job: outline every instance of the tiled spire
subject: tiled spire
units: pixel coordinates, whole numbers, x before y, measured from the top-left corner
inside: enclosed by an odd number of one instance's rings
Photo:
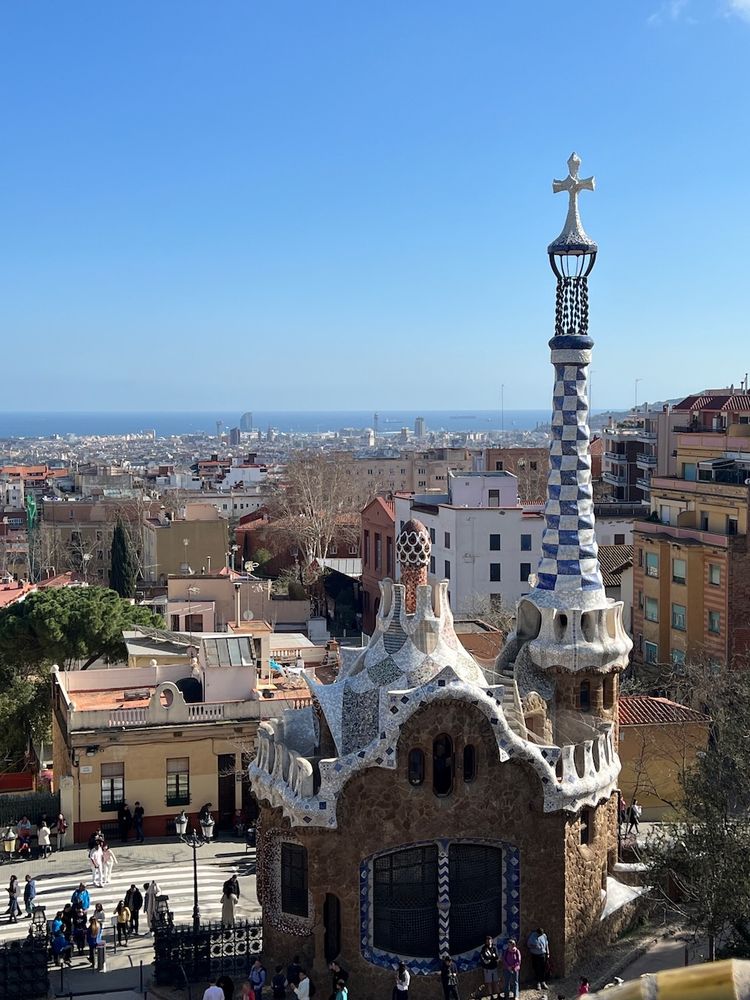
[[[580,161],[574,153],[568,161],[569,175],[565,181],[553,181],[553,191],[569,193],[569,210],[562,233],[548,248],[550,262],[557,279],[555,334],[549,343],[555,374],[549,473],[542,550],[534,590],[562,595],[604,590],[594,529],[593,493],[591,475],[588,381],[593,341],[588,335],[588,306],[587,279],[596,258],[597,246],[586,234],[580,222],[577,199],[580,190],[594,190],[594,178],[578,179]]]

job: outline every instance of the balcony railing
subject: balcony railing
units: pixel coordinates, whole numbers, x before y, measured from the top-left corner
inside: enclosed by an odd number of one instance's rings
[[[637,477],[636,483],[639,488],[650,492],[651,488],[651,482],[650,478],[646,477]]]
[[[657,464],[657,457],[648,453],[638,453],[636,461],[637,466],[644,468],[655,468]]]
[[[613,485],[627,485],[627,476],[618,474],[608,471],[602,473],[602,480]]]
[[[620,463],[627,463],[627,457],[625,453],[616,452],[610,451],[605,451],[603,455],[604,459],[611,462]]]
[[[729,544],[729,538],[734,536],[703,530],[698,528],[667,525],[657,521],[645,520],[636,520],[634,524],[634,532],[654,536],[663,536],[680,540],[692,540],[704,544],[718,547],[727,548]]]

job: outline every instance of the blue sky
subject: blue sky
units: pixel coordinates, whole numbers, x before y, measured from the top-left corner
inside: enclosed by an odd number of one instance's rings
[[[184,0],[34,2],[7,0],[0,8],[0,342],[4,409],[275,409],[497,406],[501,382],[507,409],[549,406],[552,381],[547,342],[552,331],[554,288],[544,249],[561,228],[566,198],[550,191],[574,148],[597,179],[597,192],[582,194],[582,218],[601,251],[590,285],[595,407],[631,404],[635,377],[643,401],[739,381],[750,366],[747,244],[750,231],[750,0],[544,3],[338,0],[196,3]]]

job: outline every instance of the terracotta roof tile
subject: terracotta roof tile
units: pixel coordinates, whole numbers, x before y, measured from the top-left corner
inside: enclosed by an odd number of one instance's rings
[[[605,587],[618,587],[621,583],[620,573],[633,564],[634,554],[634,545],[616,544],[618,545],[601,545],[598,550],[599,560]]]
[[[622,695],[619,700],[619,722],[621,726],[649,725],[660,724],[673,724],[689,722],[708,722],[710,717],[698,711],[665,698],[643,695]]]

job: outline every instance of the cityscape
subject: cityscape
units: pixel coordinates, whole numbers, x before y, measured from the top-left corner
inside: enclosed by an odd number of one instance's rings
[[[99,66],[101,93],[77,66],[64,76],[59,108],[72,133],[59,147],[61,178],[76,164],[89,179],[66,200],[46,165],[36,192],[50,212],[48,254],[39,252],[35,303],[22,315],[30,269],[22,230],[8,288],[8,386],[0,416],[0,854],[8,879],[8,907],[0,924],[0,1000],[52,997],[350,1000],[564,1000],[575,997],[750,999],[750,368],[739,314],[746,292],[725,292],[713,260],[686,287],[661,250],[680,248],[682,215],[664,244],[662,210],[709,212],[691,179],[636,205],[612,156],[635,138],[627,102],[680,119],[684,109],[659,67],[682,68],[702,29],[715,71],[733,75],[734,36],[750,31],[748,4],[680,1],[638,15],[587,8],[577,35],[560,11],[543,27],[485,4],[461,15],[437,3],[424,21],[413,11],[297,11],[291,23],[232,4],[211,20],[192,2],[171,20],[155,9],[150,40],[141,8],[126,27],[119,5],[85,25],[75,3],[68,26],[49,10],[64,43]],[[608,84],[628,139],[612,130],[606,97],[575,98],[573,64],[558,70],[568,98],[549,113],[540,83],[529,84],[518,147],[492,145],[484,103],[502,51],[517,74],[537,73],[560,43],[588,48],[604,80],[608,50],[618,69]],[[381,143],[362,146],[390,176],[390,198],[410,182],[399,157],[417,157],[425,191],[409,186],[394,216],[353,150],[368,132],[349,120],[362,99]],[[111,142],[134,171],[181,162],[191,147],[212,184],[186,164],[155,200],[112,161],[112,178],[91,174]],[[250,40],[304,146],[296,147],[268,107],[235,104],[258,69],[245,64],[241,40]],[[422,56],[452,129],[470,128],[435,175],[424,120],[439,112],[411,62]],[[235,141],[258,188],[247,257],[236,242],[249,217],[234,202]],[[499,202],[477,202],[489,160],[522,177],[499,226]],[[656,166],[695,159],[699,140],[663,135],[645,118]],[[288,211],[244,129],[255,120],[267,159],[287,179]],[[430,209],[451,222],[456,246],[446,246],[415,205],[436,184]],[[105,115],[91,167],[77,143],[111,103],[125,142]],[[711,246],[726,268],[740,228],[729,211]],[[108,209],[109,238],[84,246],[118,179],[124,202]],[[15,116],[12,127],[52,155],[57,146],[47,114],[36,139]],[[487,271],[484,210],[505,272]],[[707,135],[724,117],[695,103],[695,128]],[[7,181],[38,222],[15,159]],[[9,34],[28,38],[28,15],[11,4]],[[333,92],[318,52],[340,51]],[[65,255],[63,218],[78,204],[81,214]],[[341,238],[361,224],[372,231],[372,246]],[[145,64],[131,79],[123,54],[130,45]],[[467,80],[442,81],[449,52]],[[467,169],[465,190],[447,185],[448,169]],[[625,70],[629,45],[644,78],[636,84]],[[291,98],[270,53],[289,62]],[[90,272],[88,298],[72,277],[77,266]],[[400,80],[420,114],[390,94]],[[331,198],[328,232],[314,194]],[[196,210],[180,227],[169,203]],[[35,99],[16,93],[13,117]],[[393,82],[374,57],[389,52]],[[50,50],[45,87],[61,57]],[[401,244],[426,255],[409,265]],[[400,274],[391,271],[387,224]]]

